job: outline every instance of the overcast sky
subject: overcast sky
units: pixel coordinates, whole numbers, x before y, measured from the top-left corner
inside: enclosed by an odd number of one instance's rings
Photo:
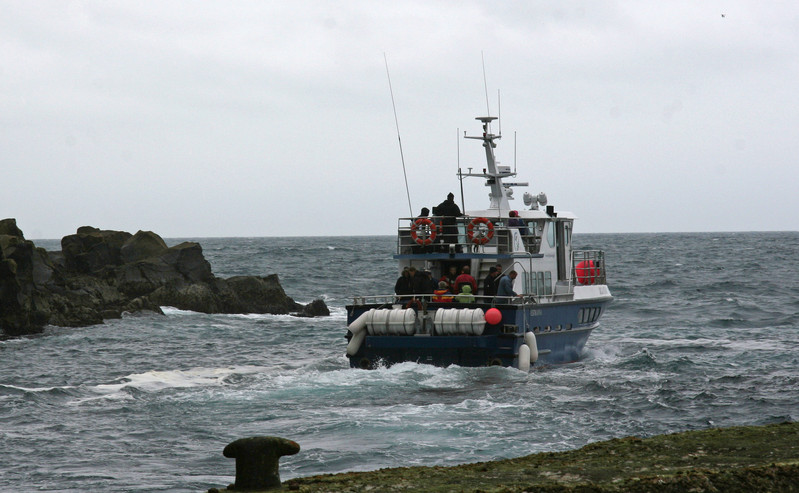
[[[799,3],[750,1],[493,2],[473,1],[67,1],[0,1],[0,218],[14,217],[27,238],[61,238],[83,225],[129,231],[152,230],[164,237],[188,237],[394,234],[398,217],[410,214],[384,57],[388,60],[414,214],[443,200],[450,190],[458,195],[457,166],[483,168],[484,156],[479,142],[458,137],[481,130],[474,117],[497,112],[500,93],[503,137],[496,152],[503,165],[517,163],[520,181],[530,181],[530,193],[545,192],[554,207],[577,214],[576,232],[637,232],[799,230]],[[465,182],[466,209],[486,208],[488,189],[475,179]],[[517,188],[515,205],[521,210],[524,188]]]

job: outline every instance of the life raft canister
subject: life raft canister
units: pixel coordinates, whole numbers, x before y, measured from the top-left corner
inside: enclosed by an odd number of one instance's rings
[[[488,243],[494,235],[494,226],[488,218],[479,217],[474,219],[467,225],[467,236],[470,241],[478,245],[482,245]],[[484,229],[479,227],[480,224],[485,225],[485,231],[481,231]],[[475,232],[475,227],[479,228],[477,232]]]
[[[436,231],[437,227],[433,221],[427,218],[417,218],[413,223],[411,227],[411,237],[416,243],[422,246],[426,246],[432,244],[436,237]]]
[[[575,273],[579,284],[584,285],[594,285],[600,273],[600,269],[595,267],[595,262],[592,260],[584,260],[575,265]]]

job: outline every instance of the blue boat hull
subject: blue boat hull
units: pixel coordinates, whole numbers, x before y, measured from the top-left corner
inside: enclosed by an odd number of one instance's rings
[[[534,366],[568,363],[579,360],[592,330],[599,326],[598,320],[609,301],[592,302],[584,300],[579,302],[515,305],[464,304],[452,303],[430,303],[425,306],[420,321],[425,318],[425,314],[441,308],[480,308],[486,311],[491,308],[498,308],[503,316],[498,324],[486,324],[481,335],[435,335],[432,330],[412,335],[367,335],[357,352],[349,357],[351,368],[373,368],[380,365],[390,365],[406,361],[443,366],[456,365],[466,367],[497,366],[519,367],[519,349],[524,342],[525,332],[534,333],[539,356]],[[385,305],[348,305],[348,325],[371,308],[386,308]]]

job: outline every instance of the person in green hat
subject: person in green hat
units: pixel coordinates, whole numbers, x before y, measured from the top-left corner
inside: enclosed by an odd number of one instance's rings
[[[470,284],[466,283],[461,286],[461,292],[455,297],[455,301],[461,303],[472,303],[475,301],[475,297],[472,293],[472,288]]]

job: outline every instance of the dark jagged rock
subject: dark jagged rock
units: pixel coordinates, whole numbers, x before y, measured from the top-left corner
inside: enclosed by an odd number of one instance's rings
[[[129,263],[150,258],[158,257],[164,253],[168,247],[161,237],[150,231],[140,231],[126,240],[120,248],[120,255],[123,263]]]
[[[184,242],[170,248],[160,256],[162,260],[172,266],[188,280],[194,282],[209,282],[214,280],[214,276],[212,272],[211,267],[203,255],[201,246],[195,242]]]
[[[45,282],[49,277],[41,261],[43,250],[36,249],[32,241],[25,240],[21,230],[17,227],[15,219],[4,219],[0,224],[0,331],[9,335],[19,335],[31,332],[39,332],[49,319],[50,311],[42,293],[37,289],[35,281]]]
[[[226,306],[228,312],[233,313],[240,312],[243,307],[252,307],[256,313],[264,313],[287,314],[298,310],[302,307],[286,295],[279,281],[276,273],[265,277],[238,276],[227,279],[227,283],[234,295],[230,305]]]
[[[64,256],[65,266],[68,270],[86,274],[96,274],[110,266],[117,266],[122,264],[121,255],[121,247],[132,235],[126,232],[101,230],[91,227],[79,227],[76,234],[64,237],[61,241],[62,251]]]
[[[18,237],[24,239],[22,231],[17,227],[15,218],[9,218],[7,219],[0,220],[0,236],[5,235]]]
[[[304,306],[297,314],[297,316],[307,317],[328,316],[330,315],[330,311],[322,299],[317,299]]]
[[[223,284],[223,280],[218,279],[212,283],[177,283],[160,287],[148,295],[149,299],[162,306],[172,306],[183,309],[204,313],[221,313],[219,293],[219,285]]]
[[[0,334],[17,335],[40,332],[46,324],[75,327],[101,323],[104,319],[119,318],[123,312],[151,311],[161,313],[160,305],[208,313],[256,313],[293,314],[300,316],[330,315],[321,299],[306,306],[299,304],[286,295],[275,274],[266,277],[242,276],[225,279],[215,277],[198,243],[188,241],[169,248],[161,237],[151,231],[140,231],[133,235],[127,232],[104,230],[85,226],[61,240],[62,252],[48,252],[25,239],[14,218],[0,221]]]

